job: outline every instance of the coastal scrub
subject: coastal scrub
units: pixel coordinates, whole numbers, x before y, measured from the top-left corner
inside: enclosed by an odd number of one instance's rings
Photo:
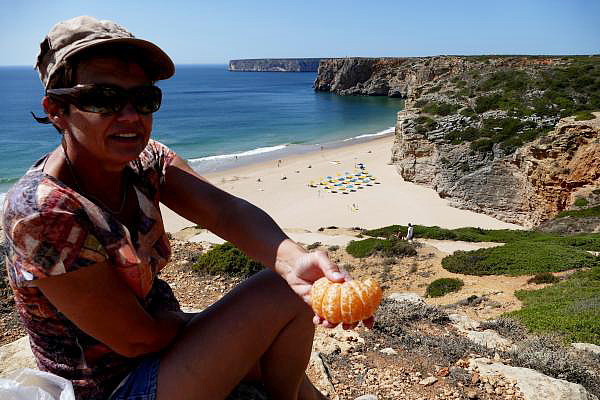
[[[211,250],[200,256],[197,262],[193,266],[193,270],[205,272],[213,275],[218,274],[224,274],[247,277],[263,269],[261,264],[251,259],[231,243],[227,242],[223,244],[214,246]]]
[[[426,293],[426,297],[441,297],[449,293],[458,291],[464,286],[464,282],[462,280],[454,278],[442,278],[436,280],[432,282],[427,286]]]
[[[600,267],[596,266],[591,269],[577,272],[564,281],[542,289],[529,291],[523,290],[515,292],[516,297],[523,302],[524,308],[505,314],[509,317],[517,319],[534,332],[557,332],[563,334],[570,341],[592,343],[600,346]]]

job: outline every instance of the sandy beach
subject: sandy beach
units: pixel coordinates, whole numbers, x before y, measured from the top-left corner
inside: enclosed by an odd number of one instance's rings
[[[310,233],[316,233],[319,227],[335,226],[348,228],[357,227],[372,229],[394,224],[404,225],[408,223],[449,228],[469,226],[491,229],[520,229],[518,225],[507,223],[485,215],[451,207],[431,189],[404,181],[393,166],[389,164],[393,134],[364,142],[292,156],[279,160],[266,161],[205,175],[208,180],[217,186],[262,208],[294,239],[295,234],[303,244],[311,241]],[[363,188],[353,191],[333,193],[318,184],[327,177],[338,179],[348,173],[353,175],[365,171],[372,175],[378,183],[362,184]],[[162,210],[166,231],[173,233],[195,224],[182,218],[163,206]],[[363,163],[365,170],[357,168],[358,163]],[[310,187],[311,182],[317,187]]]

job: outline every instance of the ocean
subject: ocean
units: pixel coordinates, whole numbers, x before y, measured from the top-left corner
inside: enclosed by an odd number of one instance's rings
[[[348,96],[314,92],[312,85],[317,73],[253,72],[229,72],[226,65],[179,65],[174,78],[157,83],[163,89],[163,104],[154,117],[153,137],[170,147],[187,160],[201,174],[266,159],[277,159],[289,154],[317,150],[321,147],[330,147],[392,133],[397,113],[403,106],[403,100],[384,97]],[[0,127],[0,205],[6,192],[36,160],[59,145],[60,137],[53,127],[36,123],[29,112],[44,116],[40,102],[43,91],[36,71],[29,67],[0,67]]]

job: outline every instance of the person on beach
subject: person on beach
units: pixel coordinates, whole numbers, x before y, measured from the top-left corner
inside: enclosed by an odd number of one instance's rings
[[[261,382],[273,399],[324,399],[305,374],[311,351],[315,325],[335,326],[314,316],[308,304],[311,285],[322,276],[336,282],[352,279],[321,252],[309,252],[288,238],[263,210],[210,184],[168,147],[151,139],[153,113],[161,106],[161,91],[154,83],[175,74],[172,60],[155,44],[137,38],[115,23],[90,17],[78,17],[56,24],[41,44],[36,66],[46,91],[42,103],[47,116],[36,120],[53,125],[62,134],[61,145],[37,161],[7,195],[3,209],[3,225],[8,248],[7,268],[19,315],[28,332],[31,346],[39,368],[71,380],[78,399],[223,399],[241,382]],[[169,285],[156,276],[169,261],[170,249],[158,202],[229,241],[268,268],[246,280],[201,313],[183,313]],[[372,318],[363,323],[371,326]]]
[[[410,242],[414,241],[413,240],[414,234],[414,228],[411,223],[408,223],[408,226],[406,240]]]

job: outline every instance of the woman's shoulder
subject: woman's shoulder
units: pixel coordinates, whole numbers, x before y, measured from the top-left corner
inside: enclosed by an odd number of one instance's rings
[[[25,218],[37,215],[48,215],[56,213],[79,213],[83,207],[80,198],[74,190],[63,184],[51,176],[46,174],[40,169],[31,169],[10,189],[6,195],[3,207],[3,223],[6,228],[16,221]]]

